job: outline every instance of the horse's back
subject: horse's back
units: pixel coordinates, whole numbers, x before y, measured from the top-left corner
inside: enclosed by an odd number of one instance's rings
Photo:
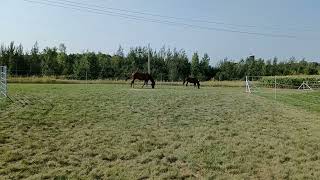
[[[195,83],[199,82],[199,80],[195,78],[191,77],[189,77],[185,80],[191,83]]]
[[[134,79],[145,80],[150,79],[151,76],[147,73],[144,73],[136,72],[132,74],[132,78]]]

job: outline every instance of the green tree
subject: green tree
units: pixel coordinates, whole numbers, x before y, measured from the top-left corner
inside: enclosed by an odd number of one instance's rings
[[[272,65],[273,69],[272,67],[272,75],[275,75],[273,76],[278,75],[279,75],[278,70],[278,58],[276,57],[274,57]]]
[[[18,75],[18,71],[17,70],[18,64],[16,59],[15,58],[16,47],[15,46],[13,40],[8,47],[6,51],[6,56],[8,64],[8,71],[12,74]]]
[[[178,74],[177,61],[174,60],[178,57],[176,56],[178,56],[175,49],[172,52],[171,49],[168,49],[166,53],[166,58],[165,60],[166,66],[168,70],[168,80],[173,81],[179,80],[178,79]]]
[[[97,56],[100,68],[101,68],[99,76],[99,78],[103,79],[106,78],[113,78],[114,76],[113,70],[111,66],[111,58],[113,58],[109,55],[101,53],[98,53]]]
[[[112,57],[111,60],[111,66],[113,73],[113,77],[117,79],[121,77],[123,74],[121,68],[122,63],[123,59],[123,57],[116,55]]]
[[[22,75],[24,76],[28,74],[28,62],[27,64],[24,54],[23,47],[20,43],[20,45],[16,47],[16,50],[14,54],[15,68],[16,75]]]
[[[200,65],[200,71],[201,75],[200,79],[203,80],[208,80],[212,78],[209,75],[209,71],[210,67],[209,62],[210,64],[210,58],[208,54],[206,52],[201,60]]]
[[[29,59],[29,74],[32,75],[40,75],[41,73],[41,61],[39,53],[38,41],[37,43],[36,41],[31,50],[31,51]]]
[[[178,54],[177,69],[178,67],[178,80],[180,80],[180,81],[189,76],[191,72],[191,64],[190,64],[187,56],[185,51],[184,50],[180,50]]]
[[[112,78],[123,79],[127,77],[134,71],[147,72],[148,51],[148,47],[132,47],[129,52],[126,56],[121,45],[113,57],[107,54],[101,53],[88,52],[75,54],[67,54],[65,45],[60,43],[59,48],[53,47],[54,48],[47,47],[40,53],[37,41],[32,47],[30,52],[25,51],[21,44],[17,46],[12,41],[8,46],[4,45],[0,45],[0,64],[8,66],[9,73],[12,75],[63,75],[68,78],[72,78],[84,79],[86,76],[90,79],[105,78]],[[151,72],[155,79],[160,80],[169,80],[178,81],[190,75],[202,80],[208,80],[214,77],[221,80],[226,80],[243,79],[246,75],[251,76],[278,75],[287,75],[306,74],[310,75],[319,74],[320,68],[320,64],[303,59],[299,61],[293,57],[287,60],[279,60],[275,58],[272,60],[256,59],[252,56],[248,58],[237,61],[225,59],[221,61],[215,66],[209,66],[210,58],[208,54],[204,54],[199,63],[198,53],[193,54],[191,61],[188,58],[184,50],[171,49],[164,46],[158,52],[152,49],[150,54],[151,60]]]
[[[124,56],[124,51],[121,45],[119,45],[119,47],[116,53],[116,55],[123,58],[125,55]]]
[[[266,71],[265,75],[267,76],[271,76],[272,74],[272,65],[271,60],[267,60],[266,63]]]
[[[95,53],[93,52],[89,53],[88,53],[84,56],[88,58],[89,64],[89,78],[92,79],[97,79],[99,76],[101,69],[101,67],[98,59]]]
[[[58,52],[56,47],[51,48],[47,47],[43,50],[42,57],[42,64],[41,62],[42,75],[59,75],[59,65],[57,59]]]
[[[238,78],[237,75],[237,66],[238,64],[234,62],[227,60],[229,59],[224,59],[222,62],[221,60],[218,66],[219,70],[219,71],[216,75],[216,79],[223,80],[233,80]]]
[[[70,71],[71,67],[70,67],[71,65],[69,61],[68,63],[68,57],[66,51],[66,46],[64,44],[60,44],[58,49],[59,51],[57,55],[57,61],[58,65],[57,70],[59,75],[67,75]]]
[[[90,69],[90,64],[88,59],[84,54],[80,59],[76,60],[75,64],[74,65],[73,72],[74,70],[74,78],[79,79],[86,79],[88,77],[89,67]]]
[[[191,75],[196,78],[199,78],[201,75],[200,69],[199,56],[197,52],[195,52],[192,57],[191,66]]]

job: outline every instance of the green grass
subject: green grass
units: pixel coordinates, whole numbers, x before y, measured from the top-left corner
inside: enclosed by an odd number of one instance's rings
[[[273,89],[264,88],[255,93],[255,94],[269,99],[278,102],[289,105],[294,106],[297,108],[303,109],[309,111],[319,112],[320,114],[320,91],[317,90],[313,91],[307,90],[287,89],[277,89],[276,94],[276,96],[274,90],[275,89]]]
[[[292,97],[298,97],[302,99],[302,95],[283,91],[284,100],[271,98],[272,93],[246,94],[243,88],[204,87],[199,90],[192,87],[174,86],[158,86],[154,89],[140,89],[140,85],[133,89],[126,85],[94,84],[87,85],[83,84],[10,84],[9,89],[15,103],[0,102],[0,179],[42,179],[46,178],[97,179],[145,179],[149,178],[180,179],[208,179],[212,178],[225,179],[308,179],[320,177],[320,133],[319,104],[314,110],[304,106],[296,106]],[[312,102],[318,102],[315,98]]]
[[[11,76],[13,77],[9,77],[8,82],[11,83],[19,83],[40,84],[127,84],[131,82],[131,80],[126,81],[124,80],[113,80],[107,79],[87,80],[75,80],[67,79],[63,77],[48,76],[40,77],[35,76],[25,77],[19,77]],[[201,86],[218,87],[241,87],[245,85],[243,81],[206,81],[204,82],[200,82]],[[156,85],[180,86],[182,85],[182,81],[178,82],[163,81],[158,81],[157,80]],[[141,85],[142,85],[142,83],[137,81],[134,83]]]

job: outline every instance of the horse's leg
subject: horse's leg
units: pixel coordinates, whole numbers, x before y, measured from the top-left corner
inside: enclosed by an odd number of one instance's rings
[[[189,83],[187,80],[186,86],[188,86],[188,82]]]
[[[142,87],[143,88],[145,84],[146,86],[147,82],[148,81],[144,81],[144,83]]]
[[[194,83],[194,89],[196,87],[196,83]]]
[[[134,83],[135,79],[133,79],[131,83],[131,87],[134,87]]]

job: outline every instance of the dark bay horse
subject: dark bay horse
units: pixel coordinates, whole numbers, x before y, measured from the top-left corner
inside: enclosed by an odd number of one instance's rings
[[[200,83],[198,79],[190,77],[186,77],[188,78],[184,79],[183,84],[184,86],[185,82],[187,82],[186,85],[187,87],[188,85],[188,83],[193,83],[195,88],[197,84],[199,90],[200,88]]]
[[[147,73],[144,73],[136,72],[132,74],[131,77],[132,81],[131,83],[131,87],[134,87],[134,82],[136,79],[141,80],[145,81],[144,82],[143,86],[142,87],[143,89],[144,85],[148,85],[148,82],[150,79],[152,88],[156,87],[155,86],[155,82],[151,75]]]

